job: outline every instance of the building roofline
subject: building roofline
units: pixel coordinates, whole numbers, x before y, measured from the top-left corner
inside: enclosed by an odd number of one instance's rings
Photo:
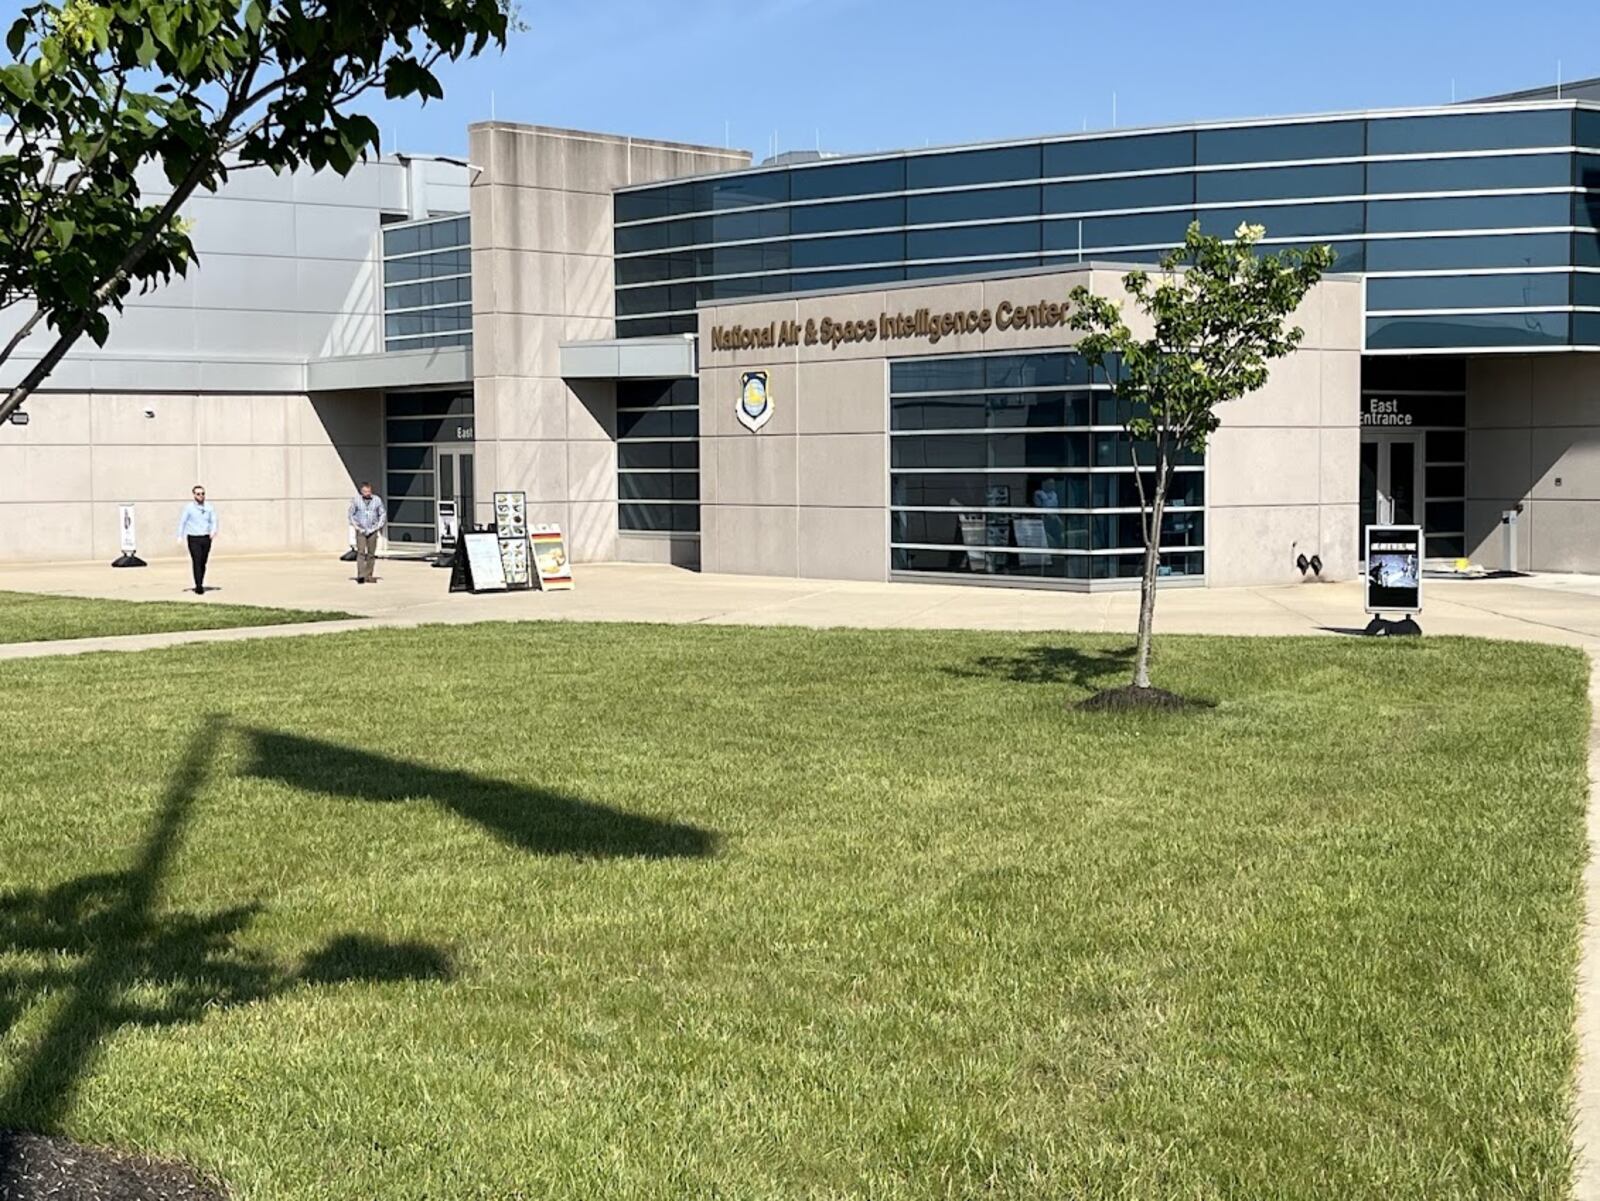
[[[1438,116],[1546,109],[1582,109],[1600,111],[1600,101],[1564,98],[1560,100],[1534,100],[1519,102],[1494,103],[1473,101],[1453,104],[1298,114],[1286,116],[1208,120],[1056,134],[839,155],[816,162],[791,164],[777,167],[756,165],[725,171],[705,172],[646,183],[619,185],[614,191],[620,193],[655,187],[773,171],[796,172],[883,159],[921,157],[930,155],[1038,144],[1054,144],[1156,134],[1317,123],[1345,120],[1398,118],[1412,116]]]
[[[1466,105],[1493,103],[1502,103],[1526,100],[1547,99],[1564,101],[1570,98],[1563,96],[1559,97],[1554,94],[1568,89],[1579,90],[1600,88],[1600,75],[1589,78],[1572,80],[1471,99],[1462,103]],[[1576,96],[1569,99],[1584,101],[1587,97]]]
[[[490,130],[561,137],[565,139],[661,148],[721,156],[749,163],[753,158],[753,153],[747,150],[608,133],[599,131],[574,129],[500,120],[488,120],[470,123],[467,131]]]

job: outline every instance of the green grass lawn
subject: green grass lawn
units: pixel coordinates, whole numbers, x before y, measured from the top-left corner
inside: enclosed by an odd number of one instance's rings
[[[1159,640],[1157,682],[1217,704],[1183,715],[1073,714],[1064,704],[1125,673],[1125,638],[523,624],[388,631],[7,664],[0,671],[6,754],[0,842],[0,1122],[195,1162],[247,1200],[647,1198],[1555,1198],[1569,1182],[1573,998],[1584,843],[1585,660],[1570,649],[1450,640]]]
[[[155,601],[141,602],[0,591],[0,644],[222,628],[285,624],[350,618],[351,614],[322,611],[303,611],[223,604]]]

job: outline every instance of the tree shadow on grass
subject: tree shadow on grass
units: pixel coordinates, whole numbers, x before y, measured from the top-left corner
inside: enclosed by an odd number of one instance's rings
[[[284,783],[306,792],[373,802],[431,801],[482,827],[503,843],[530,853],[588,858],[634,858],[707,857],[716,852],[716,835],[693,826],[637,815],[547,790],[421,764],[283,732],[250,730],[254,754],[246,770],[249,775]]]
[[[124,871],[86,875],[47,889],[23,889],[0,895],[0,961],[13,964],[0,970],[0,1037],[36,1004],[51,1003],[54,1011],[37,1038],[13,1061],[0,1094],[0,1130],[57,1131],[108,1040],[121,1029],[190,1023],[217,1009],[265,1000],[297,988],[361,981],[450,980],[455,973],[448,951],[422,943],[392,943],[370,934],[341,934],[288,967],[237,943],[263,908],[258,902],[205,913],[176,911],[162,905],[162,895],[223,729],[219,717],[203,722],[169,783],[133,864]],[[0,1137],[0,1181],[5,1181],[14,1144]]]
[[[1085,650],[1069,646],[1039,645],[1026,648],[1016,654],[981,656],[965,666],[945,668],[946,673],[964,679],[993,678],[1028,684],[1068,684],[1092,693],[1113,684],[1124,682],[1131,677],[1136,647],[1132,646],[1110,650]]]

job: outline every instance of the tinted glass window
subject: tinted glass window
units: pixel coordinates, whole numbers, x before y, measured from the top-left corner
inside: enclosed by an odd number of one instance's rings
[[[1088,364],[1077,354],[1050,354],[1012,355],[991,356],[983,360],[985,385],[991,388],[1041,388],[1083,385],[1089,382]]]
[[[1568,276],[1564,274],[1518,274],[1485,276],[1442,276],[1372,279],[1367,282],[1368,309],[1373,312],[1393,309],[1534,307],[1568,304]]]
[[[1041,164],[1041,148],[1037,144],[941,154],[911,156],[906,163],[906,187],[914,189],[964,185],[1020,179],[1038,178]]]
[[[1600,275],[1590,274],[1579,274],[1571,277],[1572,285],[1572,303],[1584,306],[1600,306]]]
[[[617,417],[617,438],[649,439],[660,438],[693,438],[699,435],[699,419],[698,410],[671,409],[652,409],[644,411],[619,410]]]
[[[1038,252],[1040,245],[1039,225],[1033,221],[1001,225],[969,226],[910,232],[906,240],[906,254],[909,259],[921,259],[945,257],[965,257],[996,254]]]
[[[618,442],[618,460],[619,470],[640,469],[674,469],[685,470],[697,468],[699,463],[699,442]]]
[[[791,198],[797,200],[901,191],[905,188],[905,160],[900,157],[854,163],[794,170],[791,180]]]
[[[695,333],[699,324],[695,315],[622,320],[618,320],[618,337],[650,337],[676,333]]]
[[[617,291],[615,300],[617,315],[622,316],[632,316],[690,308],[694,307],[694,292],[691,286],[632,288]]]
[[[658,188],[645,191],[617,192],[614,199],[615,219],[618,223],[667,216],[673,211],[665,188]]]
[[[1367,344],[1370,349],[1393,349],[1447,347],[1473,347],[1558,345],[1568,341],[1568,315],[1564,313],[1524,313],[1520,314],[1497,314],[1435,315],[1412,317],[1371,317],[1367,323]]]
[[[979,259],[956,261],[944,261],[911,265],[906,268],[906,279],[922,279],[1017,270],[1042,265],[1039,256],[1022,254],[1009,256],[1003,259]]]
[[[724,214],[711,219],[708,240],[716,242],[747,240],[782,236],[790,233],[790,211],[786,208]]]
[[[964,474],[931,472],[894,475],[891,482],[892,504],[899,506],[968,507],[976,508],[995,503],[1028,507],[1061,509],[1088,508],[1090,501],[1090,477],[1086,474],[1070,474],[1058,472],[995,472]],[[1087,548],[1086,526],[1081,547]]]
[[[447,308],[429,309],[387,314],[385,318],[385,336],[398,336],[446,332],[471,328],[472,312],[470,306],[457,306]]]
[[[1038,427],[1043,426],[1088,426],[1091,413],[1090,392],[1022,392],[973,396],[896,398],[891,408],[891,428],[895,430]]]
[[[1267,246],[1267,252],[1275,254],[1292,249],[1305,250],[1317,245],[1330,245],[1335,254],[1335,260],[1329,270],[1333,272],[1362,272],[1366,270],[1366,248],[1363,242],[1334,242],[1309,241],[1298,243],[1275,244]]]
[[[1570,241],[1565,234],[1539,234],[1434,238],[1412,238],[1373,240],[1367,244],[1367,269],[1372,271],[1449,269],[1564,265],[1570,258]]]
[[[965,357],[960,359],[891,361],[891,391],[895,393],[914,393],[981,390],[985,387],[983,358]]]
[[[837,266],[855,263],[898,262],[905,258],[905,234],[896,233],[865,235],[797,241],[787,245],[792,247],[792,265],[796,268]]]
[[[791,245],[798,247],[806,243],[775,242],[771,243],[716,248],[711,253],[709,263],[701,264],[710,268],[706,273],[717,275],[749,273],[787,269],[790,265]]]
[[[1048,177],[1109,173],[1189,166],[1194,164],[1194,134],[1185,132],[1130,135],[1123,137],[1074,140],[1046,144],[1043,149],[1043,174]]]
[[[1117,217],[1098,217],[1045,223],[1044,244],[1046,249],[1073,249],[1078,246],[1081,226],[1081,245],[1087,248],[1098,248],[1145,244],[1174,245],[1182,242],[1188,225],[1193,218],[1193,213],[1186,210],[1181,212]]]
[[[624,530],[650,532],[696,532],[699,528],[699,511],[697,505],[669,503],[644,504],[636,503],[623,503],[618,506],[619,527]]]
[[[1374,119],[1369,122],[1368,151],[1376,155],[1528,147],[1565,146],[1571,142],[1572,116],[1570,109],[1503,113],[1483,113]]]
[[[1232,236],[1240,224],[1246,222],[1265,226],[1267,238],[1282,237],[1333,236],[1362,233],[1363,227],[1363,205],[1357,202],[1334,204],[1203,210],[1199,214],[1203,232],[1220,236]]]
[[[790,173],[785,170],[760,174],[743,174],[716,179],[709,183],[711,206],[717,210],[787,202],[790,198]]]
[[[886,266],[859,270],[848,270],[795,273],[791,278],[790,286],[796,291],[860,287],[883,282],[894,282],[906,279],[906,269],[899,266]]]
[[[891,442],[891,465],[896,468],[960,468],[1015,467],[1080,468],[1089,467],[1090,435],[1086,433],[985,433],[895,437]]]
[[[423,393],[391,393],[386,398],[386,414],[390,417],[436,416],[457,416],[470,415],[473,411],[473,393],[449,393],[427,392]]]
[[[1368,204],[1368,232],[1413,231],[1507,227],[1564,226],[1570,221],[1570,205],[1566,194],[1499,197],[1467,197],[1456,199],[1377,201]]]
[[[1136,208],[1147,208],[1190,204],[1193,199],[1195,184],[1192,174],[1179,174],[1139,177],[1128,179],[1090,180],[1071,183],[1047,185],[1044,192],[1044,210],[1050,213],[1067,213]]]
[[[1566,155],[1516,155],[1512,156],[1369,163],[1367,167],[1368,190],[1373,193],[1418,192],[1566,186],[1570,177],[1571,159]]]
[[[385,308],[390,310],[467,302],[471,301],[471,281],[469,275],[441,280],[388,287],[385,292]]]
[[[1583,227],[1600,227],[1600,192],[1589,192],[1574,195],[1572,199],[1572,224]]]
[[[618,285],[664,281],[671,278],[671,260],[669,256],[644,256],[638,258],[620,259],[616,261],[615,279]],[[693,275],[693,270],[681,273],[685,275]]]
[[[664,500],[695,501],[699,500],[699,478],[697,472],[654,472],[648,473],[620,472],[618,476],[619,498],[624,501],[633,500]]]
[[[897,226],[905,223],[905,202],[902,197],[797,207],[791,211],[790,221],[792,232],[796,234]]]
[[[911,225],[1035,215],[1040,211],[1040,190],[1037,186],[978,191],[915,195],[906,199],[906,222]]]
[[[1313,199],[1321,196],[1362,195],[1364,190],[1364,167],[1360,164],[1338,164],[1325,166],[1279,168],[1203,173],[1196,177],[1197,198],[1202,202],[1304,198]]]
[[[433,447],[415,446],[406,447],[392,446],[386,448],[386,459],[388,467],[395,471],[419,471],[431,473],[433,469]]]
[[[1573,237],[1572,261],[1578,266],[1600,266],[1600,237],[1594,234],[1580,233]]]
[[[1360,156],[1364,153],[1364,129],[1361,121],[1315,124],[1296,124],[1234,129],[1202,130],[1197,133],[1197,161],[1202,164],[1253,162]]]
[[[698,400],[698,384],[696,380],[659,381],[655,380],[620,380],[616,383],[618,408],[644,408],[666,406],[695,405]]]
[[[1573,343],[1588,347],[1600,347],[1600,314],[1584,313],[1573,314]]]

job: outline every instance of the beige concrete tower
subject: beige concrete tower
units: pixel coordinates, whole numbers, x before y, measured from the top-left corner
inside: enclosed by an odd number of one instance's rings
[[[474,359],[479,521],[488,521],[491,492],[500,488],[527,492],[531,521],[561,523],[577,561],[614,558],[618,531],[614,384],[603,381],[565,381],[560,374],[560,343],[615,337],[612,192],[617,186],[745,167],[751,157],[745,152],[491,121],[470,127]]]

